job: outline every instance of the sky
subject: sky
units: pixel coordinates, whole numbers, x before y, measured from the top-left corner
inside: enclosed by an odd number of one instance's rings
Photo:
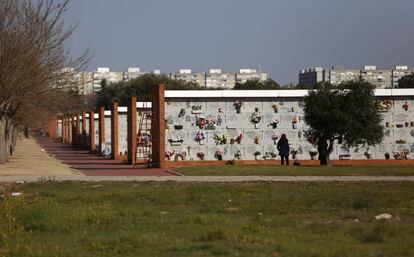
[[[109,67],[115,71],[122,71],[130,67],[139,67],[144,71],[159,69],[165,73],[176,72],[181,68],[190,68],[194,72],[207,71],[211,68],[220,68],[224,71],[236,71],[241,68],[255,68],[267,73],[280,84],[297,83],[299,69],[318,65],[327,68],[338,65],[350,68],[360,68],[364,65],[373,64],[380,68],[391,68],[395,65],[404,64],[414,67],[414,0],[409,0],[72,0],[64,17],[65,24],[69,25],[78,24],[76,30],[66,44],[74,58],[88,48],[94,54],[87,70],[95,70],[99,67]]]

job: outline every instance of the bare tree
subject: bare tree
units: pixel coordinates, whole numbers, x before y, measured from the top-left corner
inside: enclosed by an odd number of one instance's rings
[[[63,44],[73,32],[76,26],[65,27],[62,21],[62,16],[67,8],[69,0],[64,0],[57,2],[53,0],[1,0],[0,5],[0,129],[0,163],[7,161],[12,147],[12,136],[19,127],[28,123],[28,118],[33,119],[36,115],[40,117],[50,109],[58,110],[64,101],[59,101],[60,97],[68,95],[62,93],[70,90],[77,86],[74,78],[75,70],[81,70],[89,60],[87,52],[77,59],[71,59]],[[33,113],[34,109],[42,112]]]

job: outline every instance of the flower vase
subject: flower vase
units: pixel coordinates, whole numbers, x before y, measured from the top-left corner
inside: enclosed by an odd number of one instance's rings
[[[259,123],[255,123],[254,127],[255,125],[255,129],[260,129],[260,124]]]
[[[240,114],[241,110],[241,108],[240,107],[236,107],[236,113]]]
[[[222,161],[222,155],[218,155],[217,157],[219,161]]]

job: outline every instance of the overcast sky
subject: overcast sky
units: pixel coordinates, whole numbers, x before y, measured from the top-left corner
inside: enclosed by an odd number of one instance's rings
[[[162,72],[174,72],[181,68],[190,68],[194,71],[206,71],[210,68],[220,68],[225,71],[235,71],[243,67],[259,68],[281,84],[292,82],[297,83],[297,74],[300,69],[310,66],[321,66],[328,68],[335,64],[351,68],[359,68],[366,64],[375,64],[379,67],[390,68],[397,64],[406,64],[414,67],[414,0],[408,0],[72,0],[64,19],[67,24],[78,23],[78,28],[67,44],[74,57],[89,47],[95,56],[87,68],[94,71],[98,67],[108,66],[113,70],[125,70],[129,67],[138,67],[146,71],[160,68]]]

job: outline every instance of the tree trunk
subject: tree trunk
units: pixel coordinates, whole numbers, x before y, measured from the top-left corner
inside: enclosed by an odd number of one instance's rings
[[[8,153],[6,142],[6,118],[4,117],[0,117],[0,164],[6,163],[8,160],[8,156],[7,151]]]
[[[12,149],[12,139],[13,125],[10,119],[6,118],[5,134],[6,156],[8,162],[10,156],[11,156],[13,150]]]
[[[334,139],[329,139],[329,146],[326,139],[319,139],[317,143],[318,147],[319,158],[318,158],[320,161],[320,165],[324,166],[329,165],[330,165],[330,155],[333,149],[333,147]]]
[[[18,135],[20,131],[20,127],[17,126],[13,126],[13,130],[11,134],[11,150],[10,155],[13,155],[15,151],[17,142]]]

